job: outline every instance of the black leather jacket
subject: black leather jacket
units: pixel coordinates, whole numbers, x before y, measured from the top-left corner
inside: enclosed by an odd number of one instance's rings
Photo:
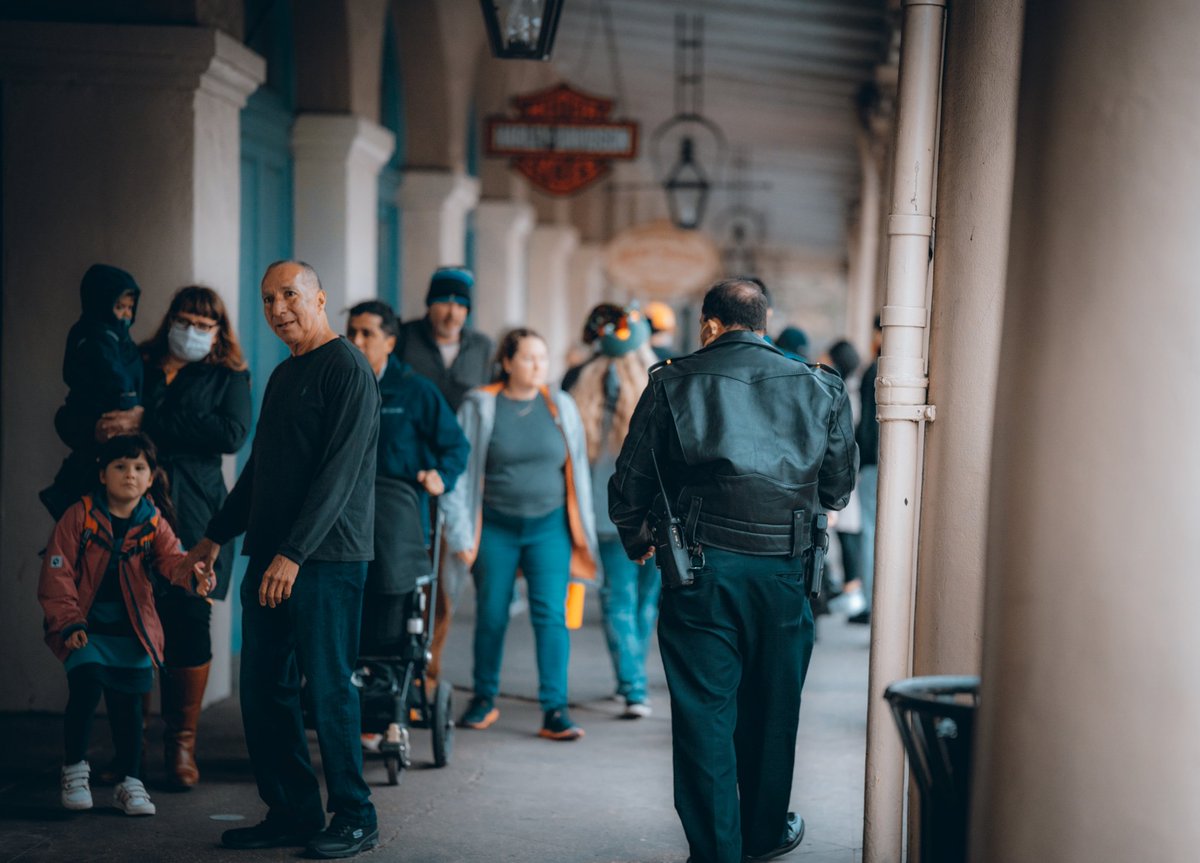
[[[834,371],[792,360],[750,331],[729,331],[696,353],[655,366],[634,415],[609,488],[610,513],[630,557],[641,557],[653,542],[650,527],[661,513],[661,496],[651,455],[654,450],[674,515],[684,520],[688,542],[752,555],[798,556],[811,546],[811,524],[818,507],[836,510],[845,507],[857,477],[858,459],[851,411],[842,379]]]

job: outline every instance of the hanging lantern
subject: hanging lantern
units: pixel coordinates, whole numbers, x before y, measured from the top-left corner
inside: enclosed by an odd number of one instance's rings
[[[710,184],[704,172],[694,157],[694,143],[691,137],[682,137],[679,158],[662,184],[666,193],[672,222],[681,229],[694,230],[702,223],[710,189]]]
[[[563,0],[480,0],[492,53],[496,58],[507,59],[546,60],[550,58]]]
[[[701,57],[703,22],[702,16],[691,16],[681,13],[676,15],[675,101],[676,113],[655,129],[651,137],[651,158],[659,184],[665,192],[671,221],[678,229],[695,230],[703,223],[708,196],[713,186],[709,176],[720,177],[726,149],[725,137],[719,126],[701,113],[703,75]],[[709,166],[712,175],[702,167],[697,157],[697,152],[707,152],[702,145],[707,145],[714,157]],[[678,157],[672,166],[663,171],[676,140],[678,143]]]

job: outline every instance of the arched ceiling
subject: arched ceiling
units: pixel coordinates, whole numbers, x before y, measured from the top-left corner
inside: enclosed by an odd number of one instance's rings
[[[583,89],[606,96],[621,96],[616,113],[642,122],[643,159],[636,172],[648,180],[653,172],[644,157],[652,130],[675,113],[675,15],[680,12],[703,15],[703,114],[719,125],[732,146],[748,152],[751,180],[770,184],[770,188],[749,191],[749,205],[766,213],[769,244],[839,254],[844,250],[848,206],[857,198],[859,178],[855,97],[863,83],[874,79],[875,67],[886,58],[889,34],[887,0],[566,0],[551,61],[563,79]],[[732,202],[731,192],[714,192],[705,228],[713,229],[715,216]],[[614,76],[601,11],[607,5],[620,72]],[[661,194],[654,189],[622,194]]]

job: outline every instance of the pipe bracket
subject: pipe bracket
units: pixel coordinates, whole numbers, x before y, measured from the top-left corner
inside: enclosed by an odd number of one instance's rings
[[[881,327],[899,326],[924,328],[926,326],[928,310],[923,306],[908,306],[886,305],[881,309],[880,318]]]
[[[929,405],[876,404],[876,417],[879,422],[901,421],[930,422],[936,420],[936,405]]]
[[[918,236],[931,237],[933,232],[933,219],[930,215],[907,214],[893,214],[888,216],[888,236]]]

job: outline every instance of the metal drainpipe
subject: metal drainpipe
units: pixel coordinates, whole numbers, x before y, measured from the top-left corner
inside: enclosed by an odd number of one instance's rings
[[[889,245],[885,302],[881,315],[883,341],[876,383],[877,416],[880,422],[879,477],[870,666],[864,821],[864,863],[899,863],[903,858],[904,814],[906,787],[903,747],[882,694],[888,683],[910,676],[917,517],[919,512],[924,424],[934,418],[934,407],[927,404],[928,380],[925,362],[928,318],[927,298],[933,218],[932,213],[946,0],[904,0],[892,196],[888,225]]]

